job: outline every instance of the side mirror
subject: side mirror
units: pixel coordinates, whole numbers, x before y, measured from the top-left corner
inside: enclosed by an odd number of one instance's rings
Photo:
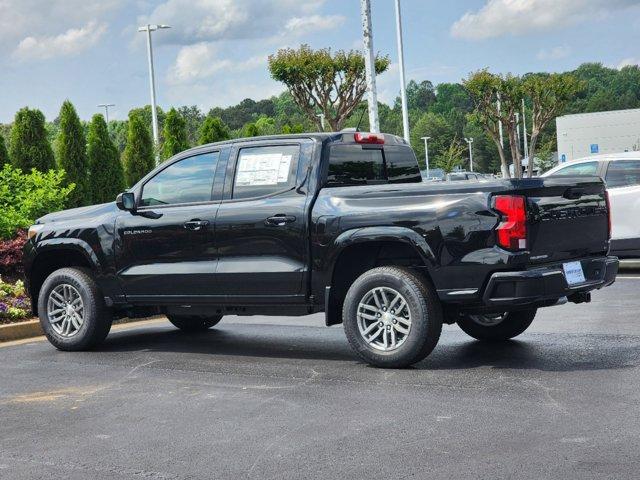
[[[116,198],[116,203],[117,207],[121,210],[132,212],[135,210],[135,196],[133,192],[124,192],[119,194]]]

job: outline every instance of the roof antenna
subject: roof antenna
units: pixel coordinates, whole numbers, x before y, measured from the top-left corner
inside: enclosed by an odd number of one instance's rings
[[[363,105],[361,116],[360,114],[360,117],[355,130],[357,132],[361,131],[360,130],[360,126],[365,112],[366,108],[365,109]]]

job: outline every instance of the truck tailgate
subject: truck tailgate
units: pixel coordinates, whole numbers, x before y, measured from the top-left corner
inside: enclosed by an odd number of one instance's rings
[[[541,178],[511,181],[514,190],[508,193],[524,195],[527,199],[527,240],[531,260],[543,262],[562,260],[606,253],[609,247],[609,224],[605,185],[599,177],[546,177]]]

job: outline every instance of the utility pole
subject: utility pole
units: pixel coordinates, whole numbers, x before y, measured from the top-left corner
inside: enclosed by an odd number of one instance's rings
[[[152,110],[152,127],[154,143],[156,154],[156,164],[159,163],[158,149],[159,141],[158,123],[156,107],[156,97],[155,80],[152,45],[151,32],[160,29],[167,29],[171,27],[167,25],[154,25],[148,24],[138,28],[138,32],[147,32],[147,43],[148,61],[150,80],[151,108]]]
[[[516,126],[516,134],[518,146],[518,151],[521,147],[520,126],[520,116],[518,112],[515,112]]]
[[[403,48],[402,29],[401,17],[400,0],[395,0],[396,26],[397,42],[401,90],[401,94],[402,112],[404,137],[407,143],[410,143],[409,124],[405,77],[404,60]]]
[[[370,0],[361,0],[361,13],[362,19],[363,39],[365,66],[368,95],[368,104],[370,131],[373,133],[379,133],[379,125],[377,99],[376,81],[375,62],[375,58],[373,48],[373,37],[371,23],[371,15]]]
[[[497,109],[498,117],[499,139],[501,148],[504,148],[503,127],[501,119],[501,97],[498,91],[497,98]],[[509,170],[507,166],[501,164],[501,168],[502,178],[509,178]]]
[[[105,116],[106,122],[108,125],[109,121],[109,108],[114,106],[116,105],[111,103],[109,104],[101,104],[97,105],[97,107],[106,109],[105,110]]]
[[[523,97],[522,102],[522,121],[523,125],[524,143],[524,154],[525,158],[529,158],[528,147],[527,131],[526,126],[526,118],[525,101]]]
[[[469,138],[465,138],[465,140],[468,144],[469,151],[470,171],[473,172],[473,160],[472,145],[474,141],[475,140],[471,137]]]
[[[425,147],[425,155],[426,171],[427,179],[428,179],[430,175],[429,170],[429,165],[428,144],[428,140],[432,138],[427,136],[426,137],[422,137],[420,138],[424,141]]]

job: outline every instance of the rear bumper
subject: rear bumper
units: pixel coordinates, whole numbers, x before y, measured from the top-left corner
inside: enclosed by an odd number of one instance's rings
[[[523,271],[497,272],[491,275],[482,295],[482,302],[485,306],[494,307],[507,307],[542,306],[561,298],[566,297],[570,300],[584,299],[584,293],[607,286],[614,282],[619,266],[618,258],[613,256],[581,259],[582,267],[586,282],[571,286],[568,284],[564,274],[562,263],[535,268]]]

